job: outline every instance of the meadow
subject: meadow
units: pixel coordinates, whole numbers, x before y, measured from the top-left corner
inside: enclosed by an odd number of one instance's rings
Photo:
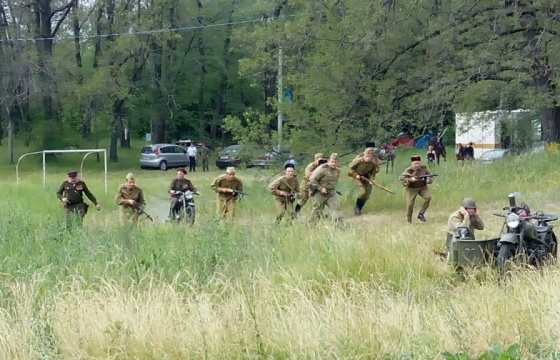
[[[505,283],[498,283],[493,269],[481,269],[460,277],[433,252],[443,249],[447,217],[466,195],[475,198],[487,229],[477,233],[479,239],[497,236],[501,228],[501,219],[490,215],[507,205],[507,193],[514,192],[533,209],[560,214],[559,154],[555,152],[504,159],[491,164],[458,164],[453,160],[429,168],[439,175],[431,188],[433,199],[425,223],[406,224],[404,188],[395,180],[408,164],[412,149],[398,152],[394,174],[386,174],[384,167],[375,180],[396,192],[394,196],[375,189],[360,218],[352,216],[356,192],[349,178],[341,177],[339,187],[346,228],[335,227],[328,219],[309,226],[310,203],[292,225],[274,223],[275,208],[266,186],[281,169],[237,171],[248,195],[239,203],[235,223],[218,222],[215,215],[215,196],[208,184],[221,173],[211,162],[211,171],[187,174],[203,195],[197,197],[197,222],[192,228],[164,223],[168,208],[167,187],[176,172],[138,169],[140,141],[132,149],[120,149],[120,163],[109,165],[109,192],[105,194],[101,164],[92,155],[85,161],[83,178],[99,200],[102,211],[90,210],[81,229],[64,230],[61,208],[55,194],[67,171],[80,168],[81,155],[62,155],[47,161],[47,186],[43,186],[39,156],[22,161],[18,186],[13,165],[0,165],[0,359],[156,359],[327,358],[370,359],[560,359],[560,267],[555,264],[539,270],[517,269]],[[130,170],[147,196],[147,211],[156,221],[142,221],[135,230],[121,229],[117,223],[117,206],[112,202],[116,189]],[[342,161],[345,170],[351,156]],[[295,170],[302,177],[303,165]],[[18,147],[18,156],[26,150]]]

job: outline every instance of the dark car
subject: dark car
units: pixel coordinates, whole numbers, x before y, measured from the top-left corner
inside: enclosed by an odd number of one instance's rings
[[[186,150],[182,146],[171,144],[154,144],[144,146],[141,151],[140,162],[141,168],[158,168],[164,171],[170,168],[189,165],[189,161]]]
[[[230,145],[221,150],[218,154],[216,160],[216,166],[220,169],[225,169],[231,166],[235,167],[241,164],[242,160],[241,159],[241,145]]]
[[[278,146],[274,146],[270,151],[260,156],[251,159],[246,167],[252,167],[269,168],[272,164],[276,162],[281,164],[288,160],[292,159],[292,156],[290,150],[284,149],[278,149]]]

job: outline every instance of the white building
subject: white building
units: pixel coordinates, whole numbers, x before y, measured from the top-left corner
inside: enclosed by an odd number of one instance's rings
[[[522,129],[521,122],[526,123],[531,133],[532,140],[540,139],[540,121],[532,110],[521,110],[503,111],[504,110],[456,114],[456,138],[455,143],[467,146],[469,142],[473,142],[474,154],[475,159],[480,158],[481,154],[489,150],[509,147],[512,140],[519,137]]]

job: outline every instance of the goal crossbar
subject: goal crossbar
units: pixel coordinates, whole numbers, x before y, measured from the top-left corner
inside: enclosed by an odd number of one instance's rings
[[[21,155],[16,164],[16,180],[18,184],[20,179],[19,174],[19,164],[22,159],[27,156],[37,154],[42,154],[42,158],[43,162],[42,166],[43,178],[43,186],[46,186],[46,155],[56,153],[86,153],[82,159],[80,167],[80,174],[84,175],[83,174],[83,165],[85,160],[87,156],[93,153],[103,153],[104,157],[104,174],[105,194],[109,193],[108,192],[108,183],[107,160],[107,153],[106,149],[78,149],[74,150],[46,150],[28,153]]]

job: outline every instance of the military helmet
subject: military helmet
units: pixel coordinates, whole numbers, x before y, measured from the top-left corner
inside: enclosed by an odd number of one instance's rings
[[[465,208],[469,208],[476,209],[477,207],[475,201],[471,198],[466,198],[461,202],[461,206]]]

